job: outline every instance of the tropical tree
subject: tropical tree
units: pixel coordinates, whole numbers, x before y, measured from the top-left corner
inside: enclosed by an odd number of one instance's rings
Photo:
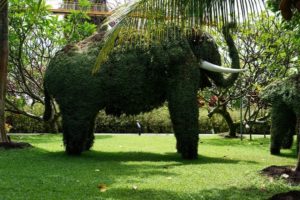
[[[41,110],[39,113],[34,111],[38,104],[44,105],[43,78],[44,71],[50,60],[58,49],[66,43],[62,33],[62,21],[55,16],[51,16],[47,6],[44,1],[40,4],[34,0],[25,0],[21,2],[17,0],[10,0],[9,7],[10,10],[9,15],[9,44],[9,57],[7,90],[5,110],[16,115],[24,115],[39,122],[43,122]],[[51,132],[57,132],[56,126],[57,122],[58,114],[57,110],[53,110],[54,116],[53,121],[46,123],[46,127],[49,127]]]
[[[274,12],[276,14],[280,12],[282,16],[286,21],[283,22],[284,26],[284,30],[289,32],[292,31],[293,33],[292,37],[293,41],[297,46],[298,44],[298,50],[300,47],[300,11],[300,2],[295,0],[293,1],[267,0],[268,6],[268,8]],[[296,176],[295,179],[299,180],[300,178],[300,138],[300,118],[298,117],[297,116],[296,132],[298,139],[298,160],[296,165],[295,172]],[[298,64],[296,68],[297,72],[299,73],[300,60],[298,54],[297,58]]]
[[[57,51],[67,44],[77,42],[90,35],[96,31],[96,26],[86,21],[90,19],[85,11],[74,11],[63,20],[61,20],[56,16],[52,16],[44,0],[40,3],[34,0],[25,0],[21,2],[18,0],[10,0],[9,7],[10,10],[9,17],[10,22],[9,27],[9,63],[6,101],[5,110],[15,115],[23,115],[43,124],[42,111],[40,108],[45,104],[44,99],[43,78],[46,67]],[[54,104],[52,107],[53,118],[50,122],[45,122],[45,131],[50,132],[58,132],[58,121],[60,114],[58,110]]]
[[[228,110],[232,108],[238,109],[241,105],[241,98],[245,109],[243,115],[243,125],[247,125],[248,132],[251,133],[254,124],[258,123],[262,123],[262,120],[257,121],[258,117],[264,117],[259,115],[260,111],[266,107],[265,103],[259,98],[259,94],[262,88],[277,79],[281,79],[297,71],[297,67],[298,63],[297,59],[299,46],[293,41],[293,32],[285,30],[285,24],[282,23],[280,17],[266,15],[266,13],[262,13],[257,19],[250,22],[245,22],[249,24],[246,28],[241,26],[236,33],[236,45],[239,51],[239,55],[243,68],[249,69],[240,75],[233,87],[225,89],[217,88],[210,89],[206,100],[207,102],[212,95],[219,97],[214,105],[210,107],[209,116],[216,114],[223,116],[229,127],[229,136],[234,137],[236,136],[236,129],[240,122],[234,122]],[[225,48],[224,41],[219,39],[218,42],[220,47]]]
[[[0,142],[6,143],[9,142],[8,138],[6,134],[5,125],[5,116],[4,112],[5,106],[6,84],[7,80],[7,75],[8,55],[8,4],[7,0],[1,0],[0,3]]]
[[[0,52],[0,70],[1,74],[0,82],[1,88],[0,93],[0,141],[4,142],[8,142],[5,130],[5,110],[30,117],[37,120],[42,120],[41,116],[31,112],[29,109],[25,110],[24,106],[31,102],[31,106],[37,103],[44,103],[42,83],[43,73],[47,64],[59,48],[69,42],[75,42],[93,33],[97,29],[93,24],[86,23],[76,30],[76,34],[71,33],[70,27],[78,26],[83,19],[89,19],[85,12],[77,13],[73,13],[74,19],[72,20],[58,21],[56,17],[50,16],[46,6],[45,1],[41,0],[37,1],[28,0],[20,2],[15,0],[12,0],[8,6],[8,0],[0,0],[0,39],[1,43]],[[8,15],[8,8],[14,10]],[[62,31],[66,34],[64,38],[61,34]],[[10,26],[8,26],[8,16],[10,19]],[[8,47],[8,41],[12,44]],[[60,113],[54,112],[58,116]],[[8,66],[8,59],[10,64]],[[9,67],[9,74],[7,72]]]

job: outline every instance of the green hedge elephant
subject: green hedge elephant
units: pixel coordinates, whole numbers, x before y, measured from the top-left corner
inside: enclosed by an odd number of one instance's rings
[[[272,108],[271,109],[271,143],[270,150],[271,154],[277,155],[280,154],[280,148],[291,148],[293,143],[293,137],[296,132],[296,128],[297,120],[300,115],[300,100],[299,102],[300,94],[300,76],[297,74],[283,80],[277,81],[271,84],[264,89],[261,96],[264,101],[271,103]]]
[[[107,114],[119,115],[124,113],[128,115],[133,115],[148,111],[161,106],[167,100],[177,144],[177,150],[184,159],[196,159],[198,150],[198,120],[197,91],[202,88],[210,86],[212,81],[219,86],[226,87],[232,84],[238,76],[239,68],[239,57],[232,38],[229,32],[230,24],[222,29],[227,43],[232,61],[232,68],[223,68],[216,65],[221,65],[221,58],[214,40],[207,34],[200,35],[194,34],[186,38],[178,37],[159,44],[153,44],[147,48],[138,44],[133,48],[122,49],[117,45],[106,63],[101,66],[98,73],[92,75],[92,70],[101,45],[104,33],[99,33],[75,45],[68,45],[54,57],[46,70],[44,84],[45,89],[46,105],[44,118],[48,120],[51,116],[50,102],[51,96],[55,99],[61,109],[63,128],[63,140],[68,154],[79,154],[92,146],[94,138],[93,134],[95,118],[99,110],[104,109]],[[226,80],[220,72],[233,72]]]

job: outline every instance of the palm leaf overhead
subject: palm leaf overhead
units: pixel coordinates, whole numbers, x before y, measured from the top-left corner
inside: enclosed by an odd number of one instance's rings
[[[135,41],[147,43],[163,39],[173,33],[172,29],[180,29],[183,35],[191,33],[192,30],[200,30],[203,25],[214,26],[218,26],[219,27],[229,22],[238,21],[242,21],[261,10],[264,4],[264,0],[133,0],[114,10],[111,16],[105,21],[104,26],[111,23],[115,23],[114,27],[106,33],[104,45],[103,46],[96,61],[95,70],[99,69],[100,65],[107,59],[109,54],[112,50],[117,38],[119,45],[123,41]]]
[[[4,7],[8,2],[7,0],[0,0],[0,11],[2,11]]]

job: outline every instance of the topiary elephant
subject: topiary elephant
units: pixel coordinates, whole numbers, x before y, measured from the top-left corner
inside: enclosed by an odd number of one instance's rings
[[[271,154],[277,155],[281,153],[280,152],[281,148],[287,149],[292,147],[293,141],[293,137],[296,132],[296,128],[297,120],[300,119],[300,104],[299,100],[300,96],[300,75],[297,74],[283,80],[277,81],[271,84],[264,89],[261,96],[264,101],[271,103],[272,108],[271,109],[271,143],[270,150]]]
[[[179,37],[158,44],[154,43],[146,48],[137,44],[134,48],[123,49],[116,46],[114,51],[106,62],[100,66],[99,72],[95,74],[91,73],[103,39],[103,33],[99,33],[76,44],[67,46],[52,59],[46,71],[44,80],[46,107],[44,117],[47,121],[51,117],[50,100],[53,96],[59,106],[62,114],[63,132],[63,139],[67,154],[78,154],[91,148],[94,137],[93,133],[95,118],[99,110],[104,109],[107,114],[118,115],[122,114],[133,115],[149,111],[160,106],[167,101],[173,127],[177,142],[176,146],[178,151],[184,159],[197,159],[198,143],[198,118],[197,91],[202,88],[210,86],[212,80],[217,86],[224,87],[232,85],[239,75],[240,69],[238,53],[233,40],[229,33],[230,25],[223,27],[223,33],[227,43],[232,63],[232,68],[224,68],[216,65],[221,65],[221,57],[215,42],[207,33],[201,35],[194,33],[185,38]],[[234,73],[225,79],[220,72],[229,72]]]

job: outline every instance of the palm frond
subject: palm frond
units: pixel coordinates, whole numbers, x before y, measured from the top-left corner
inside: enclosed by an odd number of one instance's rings
[[[169,29],[180,29],[182,34],[187,34],[191,33],[192,29],[200,29],[203,25],[220,27],[225,24],[230,22],[243,21],[249,17],[263,9],[264,5],[263,0],[134,0],[114,10],[112,15],[108,18],[104,24],[116,23],[114,28],[107,32],[104,45],[98,57],[96,65],[96,70],[107,59],[109,54],[112,50],[117,36],[120,35],[128,37],[119,41],[134,41],[139,40],[139,36],[132,39],[132,34],[133,30],[143,35],[148,35],[151,41],[165,39],[165,37],[170,37]]]

